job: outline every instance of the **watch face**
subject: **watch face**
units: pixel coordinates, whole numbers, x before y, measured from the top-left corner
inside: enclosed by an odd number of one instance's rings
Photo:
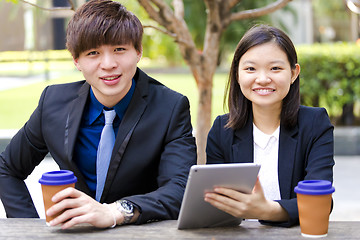
[[[133,212],[133,206],[130,202],[126,201],[122,201],[121,204],[122,207],[126,212],[131,213]]]

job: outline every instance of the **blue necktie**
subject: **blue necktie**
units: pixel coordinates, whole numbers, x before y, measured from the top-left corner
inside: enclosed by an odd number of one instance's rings
[[[115,140],[115,135],[113,127],[113,121],[116,115],[115,110],[105,111],[104,109],[103,111],[105,118],[105,125],[102,131],[98,147],[97,154],[97,160],[96,165],[97,177],[96,196],[96,200],[99,201],[102,195],[107,174],[112,153]]]

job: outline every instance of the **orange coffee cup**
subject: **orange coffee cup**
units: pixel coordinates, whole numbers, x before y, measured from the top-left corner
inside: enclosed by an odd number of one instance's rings
[[[299,213],[299,217],[301,232],[302,236],[307,237],[323,237],[327,236],[328,230],[329,221],[329,217],[331,209],[332,198],[332,194],[335,190],[330,181],[320,180],[305,180],[300,182],[299,182],[297,187],[295,187],[295,191],[297,194],[297,200]]]
[[[43,174],[39,181],[41,183],[45,213],[50,207],[54,205],[54,202],[51,200],[54,195],[58,192],[69,187],[75,187],[75,184],[77,180],[72,171],[66,170],[61,170],[59,171],[54,171],[48,172]],[[51,217],[45,214],[46,216],[46,224],[49,225],[49,222],[56,217],[62,213],[60,213]]]

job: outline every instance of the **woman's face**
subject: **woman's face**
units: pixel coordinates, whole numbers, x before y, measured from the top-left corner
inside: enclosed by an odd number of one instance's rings
[[[283,100],[289,92],[290,86],[296,79],[300,71],[300,67],[297,63],[295,69],[291,69],[291,67],[286,54],[275,42],[268,42],[251,48],[242,56],[239,63],[238,72],[239,77],[238,80],[241,90],[245,97],[252,102],[253,108],[262,108],[281,109]]]

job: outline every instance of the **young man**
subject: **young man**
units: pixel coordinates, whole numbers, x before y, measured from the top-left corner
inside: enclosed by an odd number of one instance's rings
[[[52,199],[56,204],[47,211],[46,215],[54,215],[63,210],[66,211],[49,223],[53,226],[61,224],[63,229],[82,223],[89,223],[100,228],[131,223],[139,224],[152,221],[177,218],[190,166],[196,163],[196,148],[190,120],[189,103],[187,98],[167,88],[141,71],[137,66],[142,54],[142,25],[135,15],[125,9],[119,2],[95,0],[88,2],[78,9],[69,23],[67,30],[67,47],[73,56],[75,65],[83,74],[86,80],[67,84],[50,86],[45,89],[40,99],[38,106],[26,124],[14,137],[0,157],[0,195],[8,217],[38,217],[24,180],[49,152],[61,169],[73,170],[78,179],[75,188],[68,188],[55,195]],[[104,113],[115,110],[116,114],[111,126],[115,141],[109,155],[110,163],[104,163],[99,155],[98,147],[104,125]],[[97,171],[101,169],[107,172],[103,178]]]

